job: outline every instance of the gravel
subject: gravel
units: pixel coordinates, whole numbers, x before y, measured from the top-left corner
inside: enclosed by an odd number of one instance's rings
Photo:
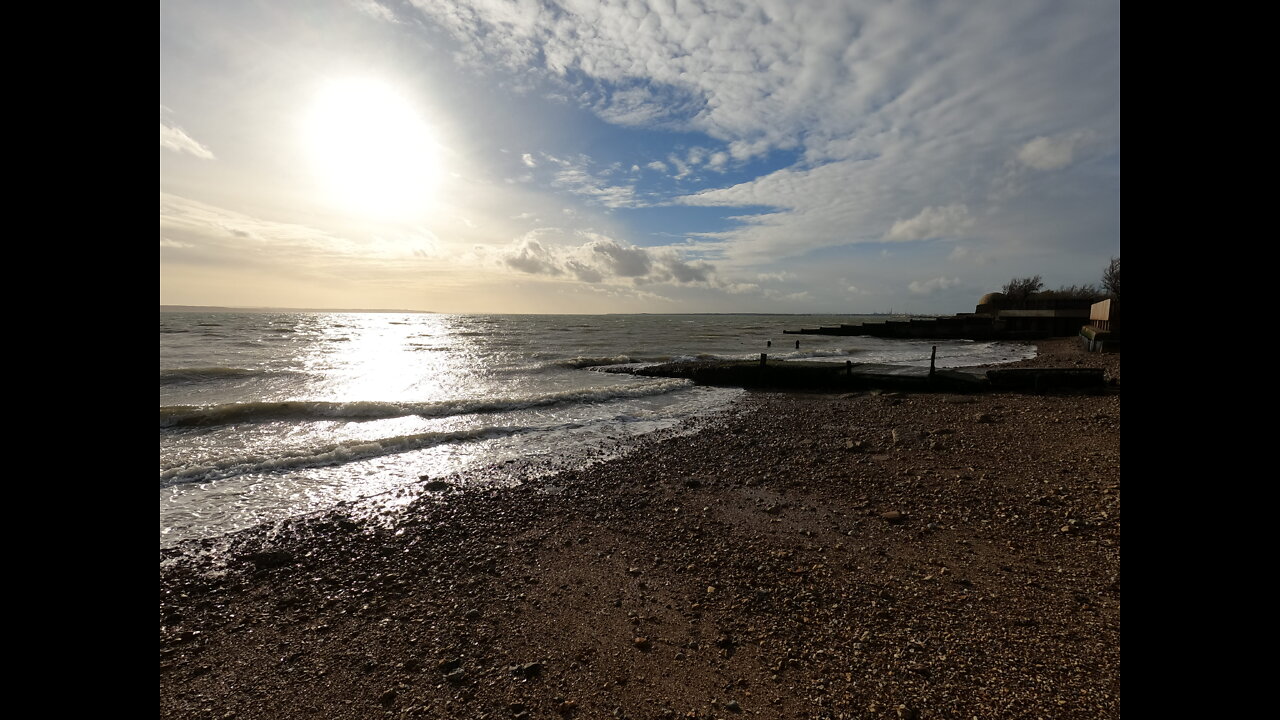
[[[1119,717],[1120,700],[1120,438],[1119,355],[1086,355],[1072,343],[1054,341],[1029,365],[1106,367],[1115,389],[1105,395],[815,395],[756,393],[696,434],[655,436],[622,458],[497,490],[485,478],[521,472],[509,465],[446,480],[455,493],[425,495],[409,510],[378,522],[333,513],[185,546],[161,562],[160,703],[162,717],[393,718],[785,718]]]

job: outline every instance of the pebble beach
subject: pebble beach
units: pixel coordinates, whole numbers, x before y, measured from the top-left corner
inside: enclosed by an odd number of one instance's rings
[[[485,482],[485,473],[519,474],[510,463],[447,479],[391,520],[373,521],[339,510],[230,536],[213,551],[162,554],[160,590],[160,715],[166,718],[966,718],[1092,718],[1120,716],[1120,355],[1084,353],[1073,338],[1040,342],[1038,356],[1011,366],[1104,367],[1111,387],[1095,395],[857,393],[853,394],[749,393],[729,411],[690,428],[654,433],[623,457],[507,487]]]

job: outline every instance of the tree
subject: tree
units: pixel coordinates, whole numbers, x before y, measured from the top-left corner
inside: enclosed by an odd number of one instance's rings
[[[1026,300],[1030,295],[1037,292],[1043,288],[1043,284],[1041,276],[1037,274],[1033,276],[1024,278],[1014,278],[1003,287],[1002,291],[1006,298],[1013,301],[1018,302]]]
[[[1110,263],[1104,272],[1102,279],[1103,288],[1109,296],[1117,300],[1120,298],[1120,257],[1118,256],[1111,259]]]
[[[1037,293],[1037,297],[1045,299],[1077,299],[1095,302],[1104,298],[1106,294],[1091,284],[1081,285],[1062,286],[1056,290],[1048,290]]]

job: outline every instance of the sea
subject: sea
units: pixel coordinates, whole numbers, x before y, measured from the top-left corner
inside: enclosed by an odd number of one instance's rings
[[[850,315],[471,315],[409,313],[245,312],[160,312],[160,543],[162,551],[186,540],[223,536],[237,530],[358,503],[389,506],[441,490],[431,480],[466,478],[469,471],[492,482],[511,466],[512,482],[524,482],[560,468],[583,466],[628,452],[641,437],[656,431],[688,428],[731,408],[743,390],[694,386],[686,380],[641,377],[616,371],[627,366],[708,359],[751,359],[766,351],[771,359],[927,365],[934,344],[940,368],[1014,361],[1035,355],[1034,346],[1004,342],[927,341],[784,334],[784,330],[887,318]]]

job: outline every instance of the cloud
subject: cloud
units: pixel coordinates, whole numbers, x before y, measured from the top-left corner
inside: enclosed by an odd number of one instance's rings
[[[975,265],[982,266],[989,265],[992,261],[988,255],[973,248],[965,245],[956,245],[948,256],[948,260],[952,262],[969,262]]]
[[[185,152],[202,159],[212,160],[216,158],[209,148],[189,136],[180,128],[168,125],[161,119],[160,126],[160,147],[179,153]]]
[[[456,41],[460,61],[482,72],[506,72],[554,87],[609,123],[702,133],[725,146],[715,153],[681,150],[647,166],[691,183],[702,166],[721,171],[730,163],[748,163],[784,150],[796,158],[791,165],[728,187],[697,190],[672,200],[687,205],[764,208],[729,229],[698,236],[720,246],[719,257],[738,263],[764,262],[854,243],[940,236],[970,227],[946,208],[962,207],[973,214],[974,226],[1019,221],[989,212],[983,204],[1015,195],[997,191],[1012,144],[1019,166],[1038,169],[1070,168],[1088,142],[1119,149],[1119,10],[1111,4],[988,0],[948,3],[800,0],[785,3],[574,1],[411,0],[422,15]],[[1119,191],[1117,178],[1091,186],[1094,198]],[[631,200],[618,194],[606,200],[618,206]]]
[[[551,254],[549,249],[535,239],[526,237],[516,241],[503,257],[503,262],[510,267],[530,274],[562,275],[563,271]]]
[[[393,10],[373,0],[348,0],[351,5],[363,13],[375,19],[392,23],[400,23]]]
[[[612,174],[621,168],[616,162],[595,173],[591,171],[595,163],[588,155],[581,155],[565,158],[543,154],[544,159],[559,168],[552,173],[551,185],[587,199],[591,202],[610,208],[643,207],[648,204],[638,197],[634,186],[612,184],[603,177]],[[532,156],[526,155],[526,165],[533,161]]]
[[[501,265],[526,273],[554,277],[571,277],[586,283],[614,283],[623,282],[639,285],[661,283],[684,285],[717,283],[713,266],[703,261],[689,261],[673,248],[647,248],[631,245],[601,234],[587,231],[568,233],[552,228],[542,228],[531,232],[495,252]],[[572,244],[559,244],[552,242],[567,235]]]
[[[521,155],[522,161],[527,167],[533,168],[537,166],[536,161],[530,153],[525,153]]]
[[[667,159],[668,163],[677,171],[671,176],[677,179],[682,179],[688,176],[691,171],[690,165],[674,154],[669,154]]]
[[[652,264],[649,254],[645,249],[621,244],[610,239],[601,237],[593,240],[585,245],[594,255],[598,265],[608,269],[608,275],[632,278],[643,277],[649,274]]]
[[[940,290],[944,290],[958,286],[960,282],[959,278],[952,278],[939,277],[924,281],[912,281],[908,287],[911,293],[923,295],[928,295]]]
[[[423,230],[392,235],[374,235],[359,238],[328,232],[306,225],[272,221],[172,194],[161,192],[160,199],[161,246],[173,248],[199,248],[210,258],[233,258],[237,261],[279,266],[298,265],[325,266],[336,271],[353,263],[393,264],[423,254],[439,256],[435,234]]]
[[[955,236],[973,224],[967,206],[960,204],[941,207],[928,206],[912,218],[895,222],[887,235],[887,239],[902,241],[921,240]]]
[[[785,283],[798,279],[795,273],[787,271],[764,273],[758,273],[756,277],[758,281],[765,282]]]
[[[1074,154],[1087,143],[1091,136],[1089,132],[1076,132],[1054,137],[1039,136],[1028,142],[1020,148],[1017,154],[1017,161],[1035,170],[1054,170],[1066,167],[1072,163]]]

